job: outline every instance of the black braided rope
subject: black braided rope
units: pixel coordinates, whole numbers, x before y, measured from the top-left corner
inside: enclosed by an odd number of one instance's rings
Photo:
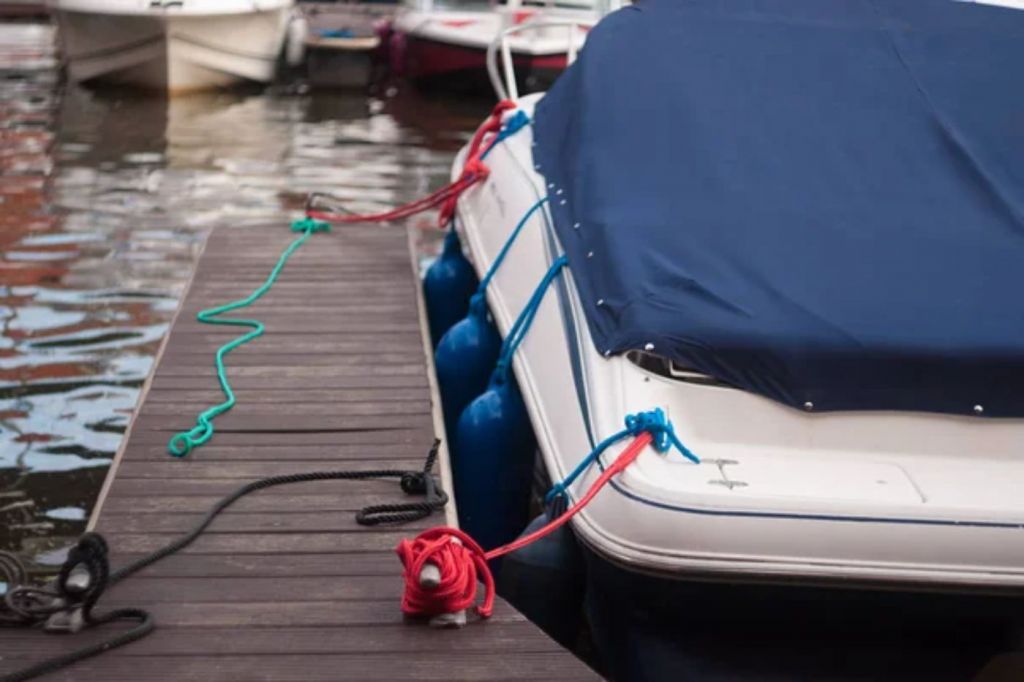
[[[22,585],[8,590],[0,604],[0,625],[33,626],[43,623],[53,614],[80,609],[85,623],[90,627],[126,620],[138,621],[136,626],[107,640],[81,648],[0,677],[0,682],[23,682],[55,671],[82,660],[141,639],[155,629],[155,622],[147,611],[135,608],[118,609],[97,616],[91,612],[107,587],[185,548],[197,539],[221,512],[246,495],[275,486],[317,481],[398,478],[405,494],[426,495],[423,502],[371,505],[356,513],[357,523],[369,526],[412,522],[427,517],[447,504],[448,496],[438,485],[431,472],[437,460],[440,441],[435,439],[421,471],[386,469],[361,471],[341,470],[272,476],[247,483],[218,501],[188,533],[150,554],[111,572],[109,568],[107,544],[99,534],[86,533],[71,550],[52,588],[35,588]],[[26,579],[23,566],[12,554],[0,554],[0,568],[8,585],[18,585]],[[76,592],[71,581],[72,572],[84,570],[89,574],[88,589]]]
[[[139,640],[151,633],[155,628],[155,623],[151,615],[145,610],[133,608],[124,608],[111,611],[88,621],[89,625],[101,625],[122,620],[136,620],[139,624],[128,631],[103,641],[83,647],[63,655],[56,656],[28,667],[0,677],[0,682],[24,682],[56,671],[83,660]]]
[[[29,588],[18,588],[6,595],[5,601],[9,609],[21,618],[21,625],[32,625],[44,622],[51,615],[72,609],[80,609],[84,624],[91,627],[127,620],[137,621],[137,626],[106,640],[74,650],[0,677],[0,682],[23,682],[58,670],[77,662],[141,639],[154,630],[155,624],[150,614],[142,609],[124,608],[97,615],[93,613],[93,608],[107,587],[110,579],[107,542],[97,533],[85,533],[71,550],[52,588],[43,589]],[[71,580],[72,571],[85,571],[90,579],[85,588],[75,587]]]
[[[27,572],[25,566],[17,556],[10,552],[0,551],[0,582],[5,583],[7,592],[11,591],[16,586],[24,584],[27,580]],[[24,623],[24,619],[21,614],[8,608],[4,599],[0,601],[0,625],[20,625]]]

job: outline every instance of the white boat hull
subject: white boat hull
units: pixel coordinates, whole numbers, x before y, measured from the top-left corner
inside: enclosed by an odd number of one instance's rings
[[[623,566],[685,578],[849,584],[958,591],[1024,589],[1024,471],[1018,454],[1024,434],[1023,420],[988,420],[915,413],[804,413],[738,389],[692,382],[646,370],[623,356],[602,357],[591,339],[571,276],[566,276],[560,294],[548,293],[515,359],[515,369],[551,479],[560,480],[586,455],[593,443],[621,429],[624,415],[661,406],[668,414],[684,442],[703,459],[699,465],[648,450],[572,522],[575,531],[593,550]],[[471,259],[481,274],[489,267],[516,222],[542,195],[558,201],[558,187],[548,186],[533,165],[530,125],[494,149],[486,159],[491,175],[460,198],[457,223]],[[546,219],[538,213],[522,232],[487,291],[489,305],[501,332],[506,333],[561,247]],[[600,474],[594,467],[571,488],[575,500]],[[611,462],[625,444],[609,449],[604,461]],[[533,97],[519,102],[532,115]]]
[[[117,13],[107,13],[80,6],[69,8],[62,3],[53,7],[69,79],[76,82],[101,81],[106,83],[175,92],[221,87],[242,81],[268,82],[274,78],[278,57],[285,39],[290,13],[290,3],[283,2],[261,9],[251,4],[250,9],[218,13],[177,13],[171,9]]]

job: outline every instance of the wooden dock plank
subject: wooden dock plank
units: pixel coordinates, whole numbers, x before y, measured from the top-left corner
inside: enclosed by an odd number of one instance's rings
[[[160,637],[150,638],[123,650],[123,655],[139,657],[157,655],[258,655],[286,640],[292,653],[305,655],[415,652],[488,653],[495,644],[505,651],[524,653],[546,650],[537,648],[536,640],[530,636],[531,623],[510,621],[502,624],[501,630],[488,641],[477,638],[461,641],[445,636],[430,628],[420,628],[411,636],[390,627],[374,626],[355,626],[344,628],[293,628],[279,627],[253,628],[246,638],[233,637],[231,632],[221,627],[203,627],[198,629],[167,627]],[[24,656],[38,656],[54,645],[41,637],[25,634],[6,640]],[[72,638],[61,638],[55,650],[68,651],[85,642],[101,641],[101,632],[91,632],[83,635],[82,641],[75,642]]]
[[[420,468],[433,439],[437,421],[407,240],[402,230],[350,227],[315,237],[294,255],[270,295],[238,316],[261,319],[267,326],[267,335],[227,356],[228,374],[239,401],[233,411],[217,419],[214,440],[185,459],[171,459],[165,451],[169,437],[194,425],[197,412],[221,400],[211,357],[217,347],[240,333],[238,328],[207,326],[194,321],[196,311],[247,295],[263,281],[279,252],[295,237],[284,227],[221,229],[212,233],[118,461],[98,518],[98,530],[109,539],[114,566],[137,559],[187,531],[217,499],[256,477],[334,469]],[[475,620],[461,632],[405,623],[398,607],[403,582],[393,548],[399,540],[445,520],[443,515],[401,526],[366,528],[354,523],[354,511],[368,504],[406,501],[395,480],[317,481],[269,489],[236,502],[191,546],[111,588],[100,608],[132,605],[152,611],[159,630],[141,642],[48,676],[47,680],[246,681],[593,679],[597,676],[500,599],[492,620]],[[0,673],[102,639],[119,626],[74,637],[47,637],[35,632],[0,630]]]
[[[327,576],[332,577],[354,575],[394,575],[395,554],[390,551],[355,553],[324,552],[312,554],[299,552],[288,555],[239,554],[235,555],[208,555],[199,563],[194,557],[181,555],[171,556],[145,569],[140,575],[159,577],[222,577],[256,575],[265,576]],[[126,564],[140,558],[141,554],[125,553],[118,549],[113,553],[112,560],[116,565]]]
[[[485,653],[417,652],[413,655],[399,655],[395,653],[338,655],[299,655],[273,652],[255,656],[213,655],[148,656],[143,662],[137,657],[111,653],[100,659],[84,662],[72,669],[54,674],[48,679],[75,682],[86,680],[104,680],[110,682],[139,682],[140,678],[152,682],[334,682],[338,680],[385,681],[419,680],[499,682],[503,680],[566,680],[593,679],[593,674],[583,669],[565,653],[526,653],[499,651]],[[279,643],[286,648],[289,639]]]

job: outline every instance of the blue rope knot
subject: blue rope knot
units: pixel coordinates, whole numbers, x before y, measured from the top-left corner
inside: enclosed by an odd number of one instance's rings
[[[523,110],[516,110],[505,122],[501,129],[481,155],[481,159],[485,159],[495,147],[507,138],[513,135],[530,124],[530,118]]]
[[[522,110],[516,110],[507,120],[499,134],[502,139],[510,136],[527,126],[530,122],[530,117]]]
[[[695,463],[700,464],[699,458],[683,444],[675,434],[674,427],[661,408],[656,408],[652,410],[629,415],[625,419],[626,430],[632,435],[636,436],[643,432],[649,432],[653,438],[653,445],[658,452],[663,453],[674,447],[685,457]]]
[[[291,223],[291,231],[299,233],[300,232],[309,234],[319,232],[326,232],[330,231],[330,223],[318,220],[308,216]]]
[[[637,436],[645,432],[650,433],[653,438],[652,444],[658,452],[664,453],[674,446],[684,457],[699,465],[700,459],[682,443],[675,433],[673,424],[659,407],[653,410],[627,415],[625,419],[625,428],[600,442],[593,449],[562,482],[555,482],[545,497],[545,504],[567,499],[567,489],[587,468],[595,462],[606,449],[616,442],[628,436]]]

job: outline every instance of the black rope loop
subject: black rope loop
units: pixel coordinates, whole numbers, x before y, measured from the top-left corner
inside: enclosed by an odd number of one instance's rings
[[[85,626],[96,626],[123,620],[137,621],[134,627],[107,640],[52,658],[29,667],[0,677],[0,682],[24,682],[142,638],[155,629],[155,622],[147,611],[135,608],[124,608],[97,615],[92,611],[107,587],[185,548],[197,539],[221,512],[245,495],[274,486],[313,481],[397,478],[403,491],[409,495],[424,495],[422,502],[370,505],[356,513],[357,522],[367,526],[414,521],[428,516],[444,507],[450,499],[432,473],[439,452],[440,440],[436,439],[427,454],[422,471],[390,469],[359,471],[346,470],[324,471],[273,476],[247,483],[215,503],[194,528],[184,535],[141,559],[111,571],[109,564],[109,548],[102,536],[96,533],[85,533],[70,551],[57,577],[49,587],[39,588],[25,585],[26,574],[20,561],[12,555],[0,552],[0,577],[10,586],[0,606],[0,625],[31,626],[45,623],[52,618],[67,617],[80,613]]]
[[[0,602],[0,625],[19,625],[24,623],[25,619],[19,610],[14,609],[8,604],[9,594],[19,586],[27,582],[28,574],[24,565],[18,557],[12,553],[0,550],[0,581],[6,585],[6,590]]]

